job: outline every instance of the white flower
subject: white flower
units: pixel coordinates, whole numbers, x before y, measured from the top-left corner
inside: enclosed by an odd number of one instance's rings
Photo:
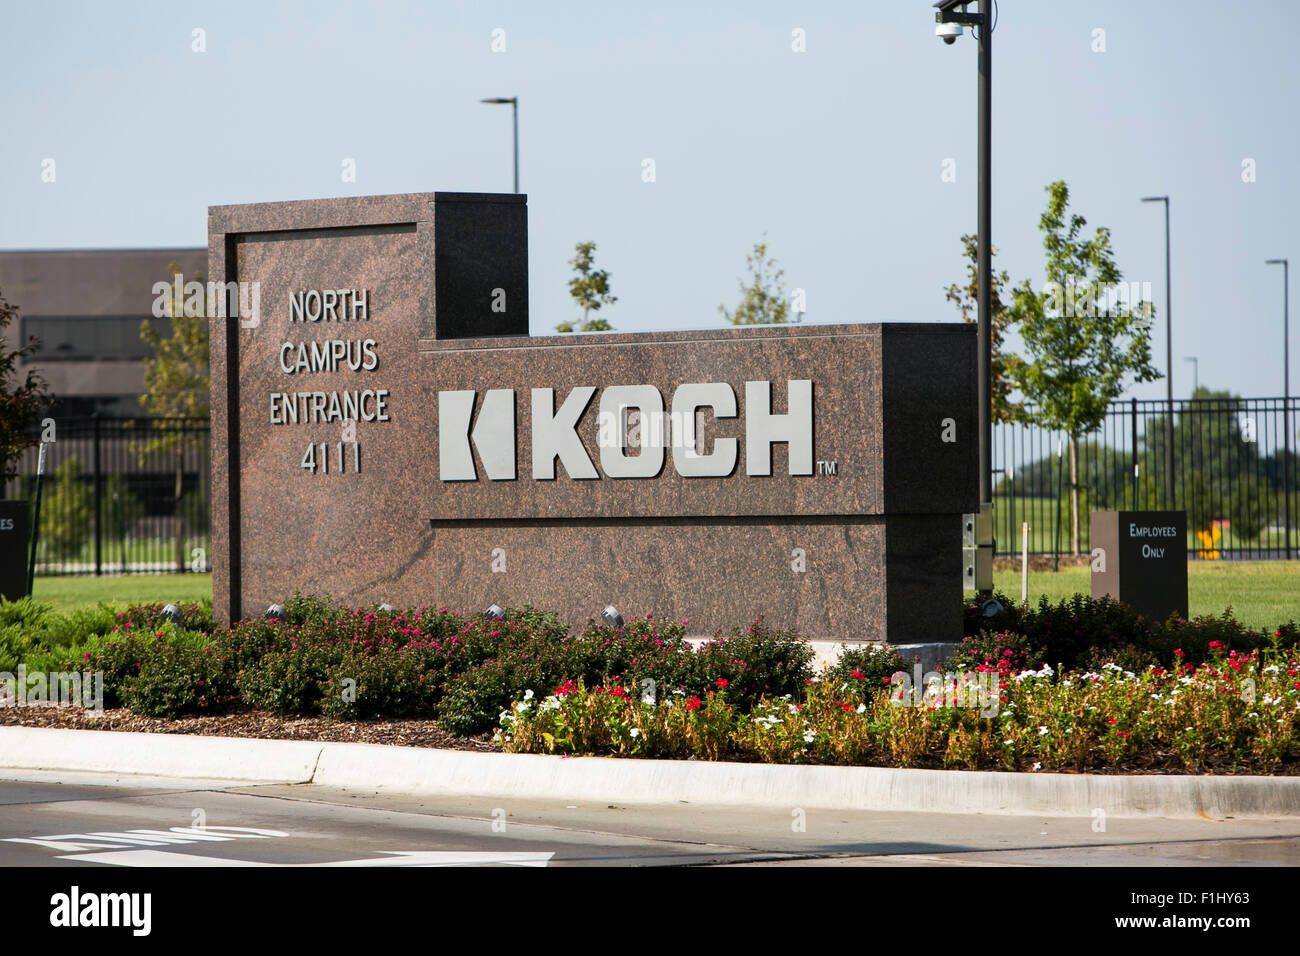
[[[1262,670],[1262,673],[1278,673],[1280,669],[1278,665],[1275,664],[1264,667]]]
[[[1041,762],[1034,762],[1032,770],[1036,771],[1040,770],[1042,766]]]
[[[815,733],[810,730],[803,733],[803,738],[806,743],[810,743],[814,742],[815,738]]]
[[[630,735],[634,738],[640,736],[641,731],[637,728],[631,728]]]
[[[1046,735],[1048,732],[1048,726],[1039,726],[1039,736]]]
[[[531,701],[534,697],[534,691],[530,689],[526,689],[523,700],[527,701]]]
[[[1005,745],[1009,745],[1013,744],[1013,739],[1007,739],[1003,741]]]
[[[866,708],[865,703],[860,703],[855,713],[861,714],[865,712]]]

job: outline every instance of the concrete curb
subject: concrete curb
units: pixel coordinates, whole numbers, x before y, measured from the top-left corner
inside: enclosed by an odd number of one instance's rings
[[[0,727],[0,768],[28,770],[56,770],[271,783],[310,783],[323,745],[313,742],[125,732],[21,727]]]
[[[799,766],[480,753],[376,745],[0,727],[0,768],[79,771],[283,783],[314,783],[324,786],[414,794],[670,805],[679,803],[781,808],[1064,816],[1093,816],[1097,810],[1116,817],[1274,818],[1300,816],[1300,777],[1266,777],[1036,774],[849,767]]]

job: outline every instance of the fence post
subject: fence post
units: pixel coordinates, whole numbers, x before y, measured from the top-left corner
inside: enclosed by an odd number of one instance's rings
[[[1063,480],[1063,462],[1062,441],[1058,436],[1058,476],[1057,495],[1055,503],[1055,520],[1053,572],[1059,571],[1059,550],[1061,497]]]
[[[101,416],[97,410],[93,415],[93,455],[94,487],[94,521],[95,535],[94,546],[95,576],[102,575],[102,552],[103,484],[101,460]]]
[[[1136,398],[1131,398],[1131,405],[1132,479],[1132,510],[1138,510],[1138,482],[1139,476],[1138,453],[1138,435],[1137,402]]]
[[[1291,429],[1289,411],[1290,400],[1289,393],[1283,398],[1283,418],[1284,438],[1283,475],[1285,541],[1286,560],[1292,560],[1291,535],[1291,525],[1292,521],[1291,502],[1290,468],[1291,462]]]

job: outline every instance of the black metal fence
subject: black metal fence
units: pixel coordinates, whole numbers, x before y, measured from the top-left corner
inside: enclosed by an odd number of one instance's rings
[[[1300,405],[1293,397],[1288,411],[1280,398],[1207,398],[1183,400],[1133,400],[1112,404],[1100,428],[1076,441],[1079,551],[1088,553],[1089,513],[1094,510],[1187,510],[1190,554],[1197,559],[1279,559],[1300,556],[1300,444],[1294,436]],[[43,484],[37,574],[94,574],[136,572],[204,572],[211,567],[209,427],[208,419],[111,418],[53,419]],[[1069,439],[1063,432],[1022,424],[998,424],[993,443],[995,528],[999,555],[1019,553],[1022,521],[1029,523],[1029,552],[1035,555],[1072,554],[1075,544]],[[20,463],[18,477],[4,488],[4,497],[33,500],[38,451],[31,448]]]
[[[56,575],[140,572],[206,572],[211,568],[209,426],[208,419],[121,418],[47,418],[41,427],[47,454],[41,492],[36,574]],[[26,451],[16,478],[4,488],[4,497],[34,501],[38,449]]]
[[[1112,404],[1099,430],[1076,439],[1074,472],[1079,492],[1077,549],[1087,555],[1090,510],[1186,510],[1188,517],[1189,555],[1200,560],[1293,558],[1300,552],[1300,493],[1296,492],[1300,471],[1296,442],[1297,399],[1291,398],[1289,410],[1281,398],[1204,398],[1183,400],[1131,400]],[[996,424],[993,447],[995,528],[998,554],[1019,554],[1023,522],[1030,524],[1028,548],[1031,554],[1072,554],[1075,549],[1075,527],[1071,489],[1071,448],[1065,433],[1022,424]]]

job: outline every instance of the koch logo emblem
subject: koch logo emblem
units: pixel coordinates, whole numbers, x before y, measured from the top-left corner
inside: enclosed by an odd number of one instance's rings
[[[653,385],[615,386],[602,389],[598,403],[597,435],[600,469],[610,478],[654,478],[662,472],[669,447],[675,472],[684,477],[728,477],[736,470],[740,440],[730,436],[709,437],[696,435],[696,415],[705,410],[719,420],[737,417],[737,395],[728,383],[690,383],[677,387],[666,412],[663,394]],[[512,389],[486,390],[474,413],[479,393],[470,389],[438,393],[439,475],[443,482],[479,480],[473,453],[478,454],[488,481],[516,480],[516,392]],[[787,412],[773,413],[770,381],[745,382],[745,475],[770,476],[772,444],[787,443],[789,475],[813,475],[813,386],[811,380],[792,380],[787,383]],[[530,390],[532,477],[536,480],[555,480],[557,459],[572,479],[596,479],[601,477],[578,432],[578,425],[597,394],[596,386],[575,387],[558,403],[552,388]],[[639,454],[628,455],[628,447],[637,447]],[[630,431],[638,436],[629,442]]]

